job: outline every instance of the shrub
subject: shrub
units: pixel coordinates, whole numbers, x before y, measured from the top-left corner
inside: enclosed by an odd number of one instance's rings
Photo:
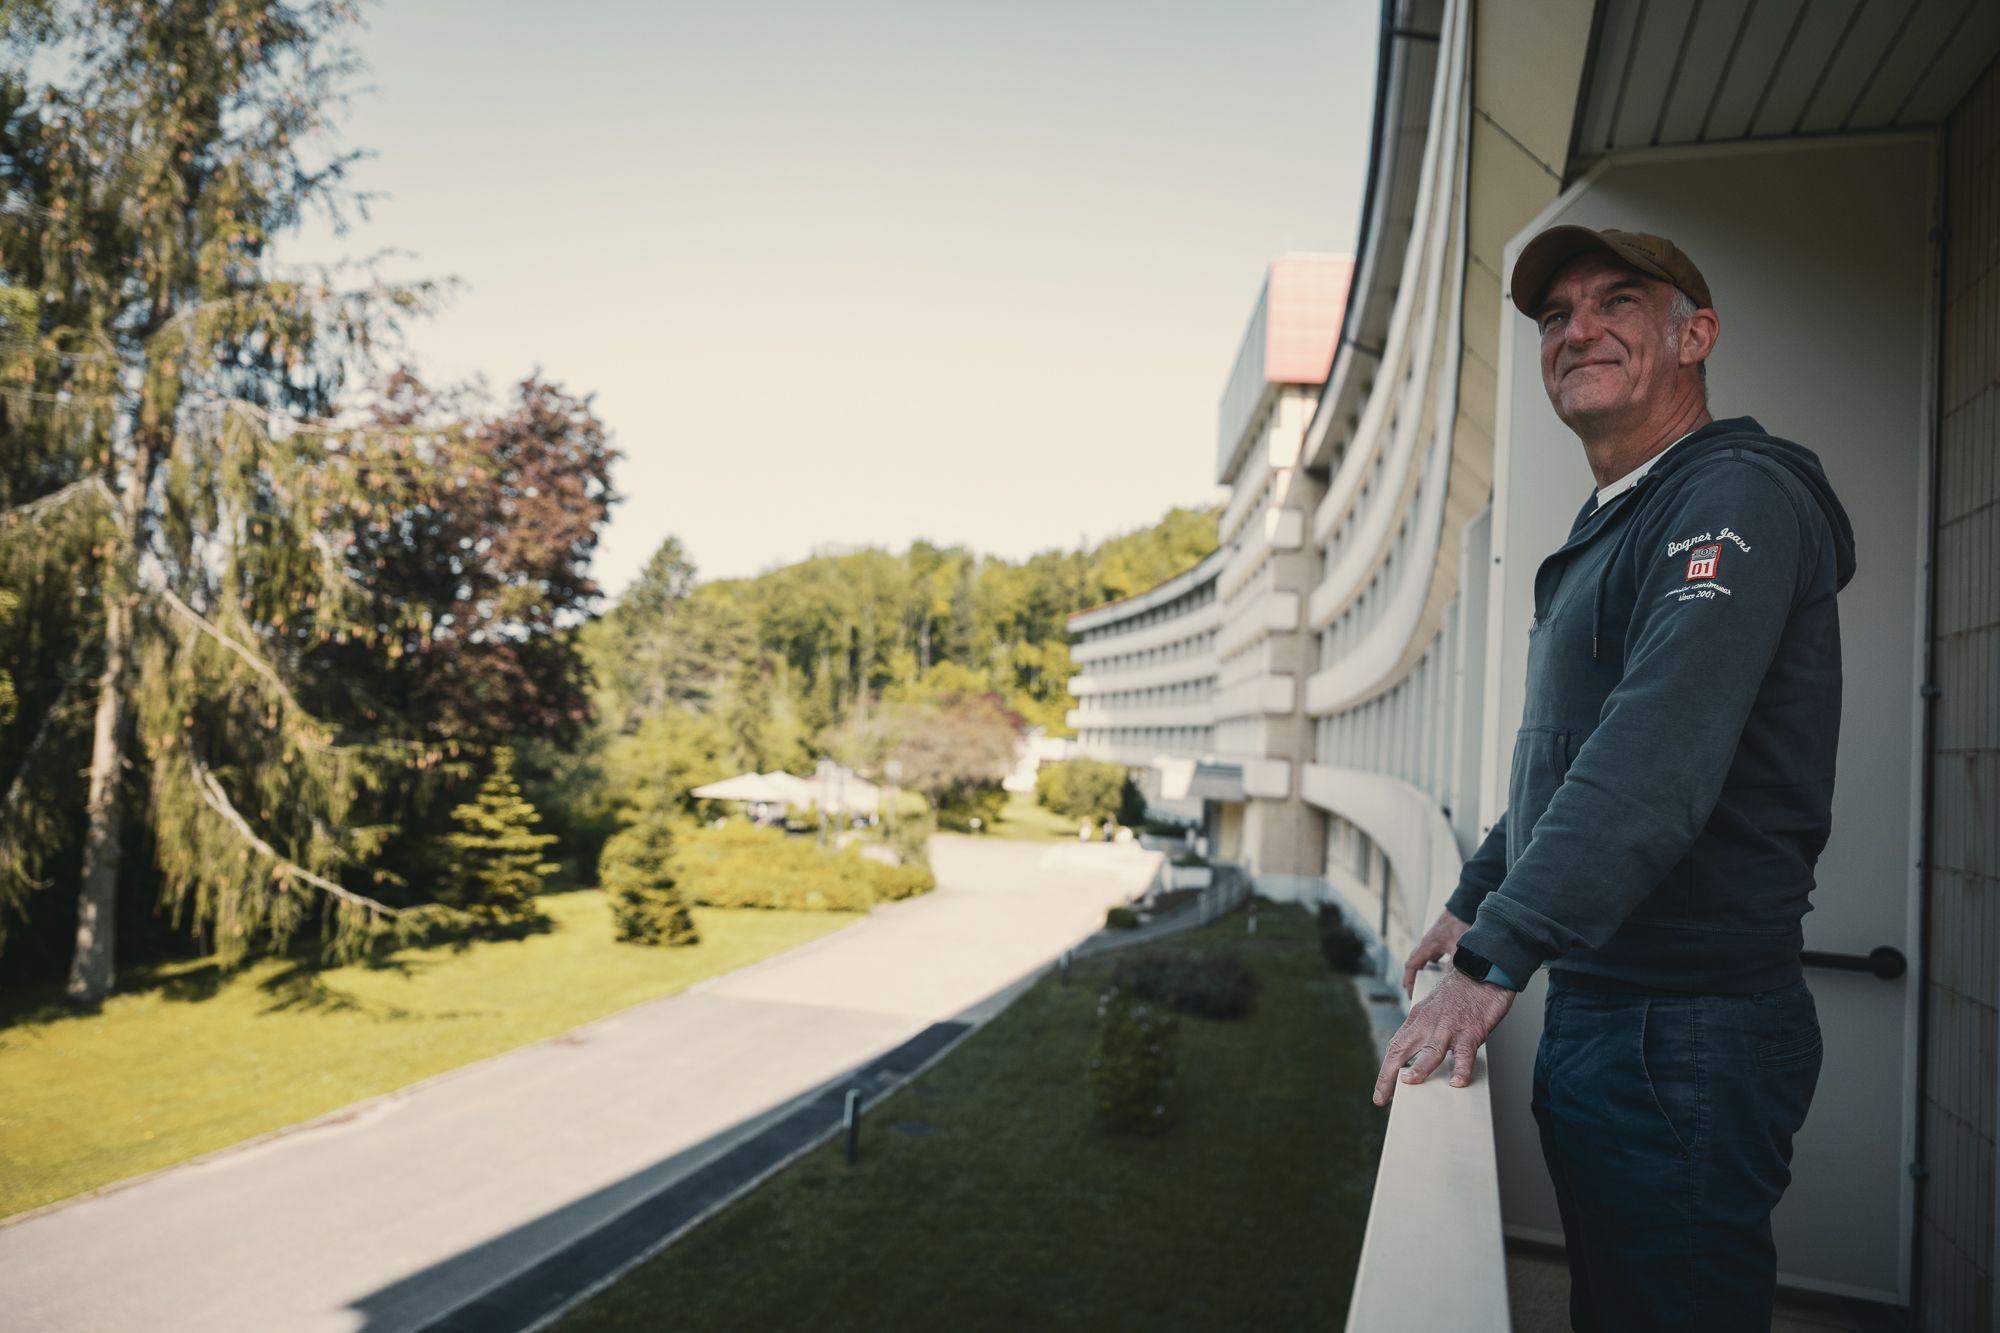
[[[1367,970],[1369,948],[1367,942],[1348,922],[1338,907],[1327,902],[1318,908],[1317,927],[1320,950],[1331,968],[1340,973],[1357,975]]]
[[[902,866],[929,869],[928,842],[937,825],[927,806],[919,800],[915,810],[906,810],[899,804],[889,811],[884,832],[885,842],[895,853]]]
[[[920,896],[935,888],[935,878],[927,864],[907,864],[893,867],[871,862],[874,866],[873,877],[877,901],[898,901]]]
[[[1130,908],[1122,905],[1109,908],[1106,914],[1106,927],[1112,929],[1135,929],[1141,924],[1138,913]]]
[[[451,814],[458,828],[441,839],[450,866],[439,896],[444,906],[467,914],[486,928],[517,928],[547,923],[535,897],[558,866],[542,858],[556,837],[538,831],[539,818],[534,806],[525,798],[513,772],[514,751],[502,745],[494,753],[494,767],[473,799],[454,808]]]
[[[1175,867],[1190,868],[1206,868],[1211,864],[1207,858],[1196,852],[1189,851],[1174,857],[1172,863]]]
[[[686,946],[699,943],[699,936],[673,874],[671,860],[674,842],[666,811],[656,805],[642,812],[634,823],[612,836],[606,843],[600,859],[600,880],[610,898],[616,939],[647,945]]]
[[[1005,813],[1006,789],[997,781],[978,785],[956,787],[937,796],[936,821],[939,827],[950,831],[965,832],[974,830],[973,820],[978,819],[980,831],[990,831]]]
[[[780,831],[732,821],[719,827],[693,829],[679,839],[671,861],[672,873],[691,903],[711,907],[820,910],[865,912],[878,902],[909,898],[931,890],[936,882],[927,867],[890,866],[863,856],[856,845],[834,854],[823,850],[809,837],[790,837]]]
[[[1169,1101],[1175,1069],[1178,1023],[1172,1014],[1142,1002],[1114,986],[1099,997],[1099,1035],[1089,1063],[1089,1082],[1095,1114],[1100,1124],[1110,1132],[1154,1135],[1163,1132],[1169,1125]]]
[[[1041,765],[1036,774],[1036,792],[1038,803],[1058,814],[1098,824],[1112,818],[1129,825],[1138,823],[1144,812],[1144,801],[1124,766],[1101,760],[1078,758]]]
[[[1115,983],[1139,999],[1166,1005],[1183,1014],[1223,1020],[1243,1018],[1253,1012],[1258,980],[1246,962],[1232,954],[1197,950],[1175,951],[1149,950],[1120,961],[1115,972]]]

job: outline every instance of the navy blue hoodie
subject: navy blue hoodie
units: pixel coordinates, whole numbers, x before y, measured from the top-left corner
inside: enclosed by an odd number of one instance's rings
[[[1842,691],[1836,594],[1855,573],[1853,530],[1815,455],[1743,418],[1715,421],[1675,444],[1635,486],[1599,508],[1591,497],[1563,545],[1537,571],[1524,714],[1513,752],[1508,809],[1464,869],[1447,909],[1472,925],[1461,941],[1523,985],[1538,966],[1666,991],[1746,994],[1796,979],[1815,863],[1828,837]]]

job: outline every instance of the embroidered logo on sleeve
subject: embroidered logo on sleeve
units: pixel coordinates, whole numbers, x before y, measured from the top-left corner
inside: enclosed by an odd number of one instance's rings
[[[1733,543],[1739,550],[1748,553],[1752,545],[1730,527],[1723,527],[1718,531],[1704,531],[1695,536],[1668,542],[1667,553],[1669,557],[1687,556],[1682,583],[1669,588],[1663,595],[1682,602],[1732,596],[1730,590],[1719,582],[1720,555],[1726,543]]]

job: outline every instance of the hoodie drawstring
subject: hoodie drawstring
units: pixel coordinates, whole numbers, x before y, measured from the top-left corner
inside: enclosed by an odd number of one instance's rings
[[[1617,535],[1608,558],[1602,566],[1593,596],[1591,642],[1591,656],[1593,661],[1599,660],[1602,617],[1607,585],[1612,572],[1631,536],[1635,524],[1628,518]],[[1651,474],[1641,479],[1627,494],[1632,497],[1630,506],[1636,510],[1639,492],[1652,480]]]

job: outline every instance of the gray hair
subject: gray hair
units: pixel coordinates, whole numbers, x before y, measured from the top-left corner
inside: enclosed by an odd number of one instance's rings
[[[1677,353],[1680,333],[1687,320],[1697,311],[1698,307],[1693,298],[1676,286],[1668,312],[1670,332],[1668,342],[1668,349]],[[1705,357],[1697,366],[1699,382],[1706,394],[1707,366]]]

